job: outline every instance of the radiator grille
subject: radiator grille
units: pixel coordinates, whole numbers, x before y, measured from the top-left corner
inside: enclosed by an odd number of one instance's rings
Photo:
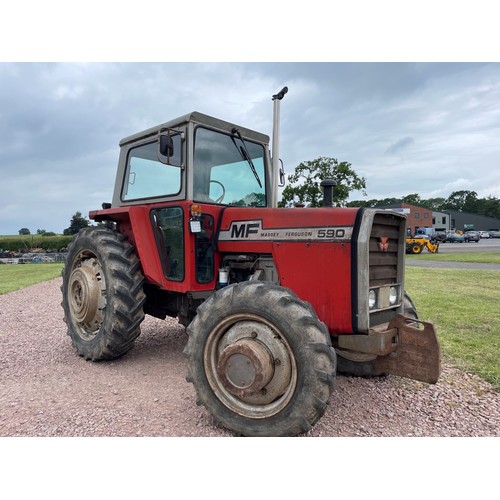
[[[398,253],[400,236],[404,229],[404,220],[399,217],[389,213],[383,214],[375,214],[369,242],[369,286],[371,287],[396,283],[398,279]]]

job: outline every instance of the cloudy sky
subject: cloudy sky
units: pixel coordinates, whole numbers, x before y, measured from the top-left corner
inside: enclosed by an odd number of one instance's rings
[[[324,49],[316,59],[309,45],[306,53],[293,52],[285,59],[280,51],[260,56],[258,51],[249,61],[245,51],[208,57],[203,52],[181,52],[177,62],[132,62],[94,46],[90,54],[49,52],[59,37],[48,38],[49,56],[32,53],[33,44],[9,57],[0,50],[0,116],[0,234],[17,234],[21,227],[63,232],[76,210],[85,214],[111,200],[121,138],[195,110],[272,135],[272,95],[286,85],[290,89],[281,104],[281,133],[280,154],[288,174],[301,162],[327,156],[350,162],[355,171],[366,178],[368,199],[402,196],[418,192],[423,198],[448,196],[453,191],[467,189],[476,191],[480,197],[500,196],[500,63],[483,63],[476,55],[467,64],[445,54],[443,59],[455,62],[426,62],[427,53],[417,57],[410,50],[408,59],[421,62],[390,62],[391,57],[363,56],[356,52],[327,60]],[[161,47],[167,59],[181,46],[173,43]],[[361,199],[363,194],[354,192],[350,199]],[[292,62],[311,58],[322,62]],[[10,32],[21,39],[24,33]],[[71,60],[103,61],[82,63]],[[131,31],[119,43],[130,39]],[[228,40],[227,47],[238,45]],[[336,39],[332,31],[327,38]]]

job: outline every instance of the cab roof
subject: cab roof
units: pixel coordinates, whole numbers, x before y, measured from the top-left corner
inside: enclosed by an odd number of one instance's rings
[[[120,146],[152,136],[157,135],[160,130],[166,128],[174,128],[190,122],[203,125],[229,133],[230,133],[234,127],[238,128],[242,136],[248,139],[265,144],[269,144],[269,136],[234,124],[196,111],[192,112],[164,123],[126,137],[121,140],[119,144]]]

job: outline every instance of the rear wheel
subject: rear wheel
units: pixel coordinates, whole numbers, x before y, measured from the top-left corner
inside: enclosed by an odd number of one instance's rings
[[[357,353],[336,349],[337,357],[337,369],[338,373],[349,376],[368,377],[376,377],[385,375],[385,373],[375,368],[375,361],[378,356],[361,353]],[[418,319],[417,312],[413,302],[407,293],[405,291],[404,300],[404,316],[414,319]]]
[[[336,358],[327,328],[317,317],[310,305],[303,302],[290,290],[270,283],[260,282],[244,282],[220,289],[198,308],[197,315],[187,329],[189,337],[185,352],[188,358],[189,373],[186,379],[194,384],[199,404],[203,404],[212,415],[227,428],[246,436],[278,436],[295,435],[309,430],[324,413],[334,384],[336,368]]]
[[[132,346],[140,331],[140,324],[144,318],[143,306],[145,299],[143,288],[143,277],[134,248],[123,235],[105,227],[89,227],[81,230],[74,238],[70,246],[63,271],[62,304],[69,335],[78,354],[86,359],[95,361],[114,359],[126,353]]]

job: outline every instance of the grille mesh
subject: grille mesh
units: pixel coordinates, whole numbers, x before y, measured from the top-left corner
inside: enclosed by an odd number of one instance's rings
[[[401,232],[404,231],[404,220],[389,213],[387,214],[375,214],[374,221],[370,235],[369,248],[369,287],[391,284],[397,282],[398,270],[398,256],[399,240]],[[383,243],[386,241],[388,245],[386,250],[383,249]]]

